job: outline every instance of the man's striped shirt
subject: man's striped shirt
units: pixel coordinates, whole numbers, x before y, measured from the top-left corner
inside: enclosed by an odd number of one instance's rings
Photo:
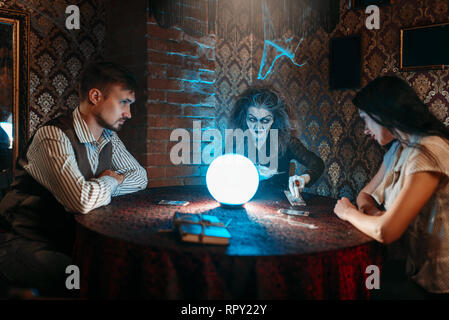
[[[111,140],[112,146],[112,159],[111,170],[124,175],[124,181],[119,186],[116,179],[110,176],[86,180],[79,170],[73,148],[66,134],[60,129],[54,126],[44,126],[38,129],[30,146],[27,153],[28,164],[24,168],[29,174],[52,193],[55,197],[68,211],[86,213],[96,208],[109,204],[112,196],[116,196],[135,192],[146,188],[147,182],[146,171],[126,149],[116,133],[111,130],[105,129],[97,142],[79,113],[79,107],[73,111],[74,127],[75,133],[80,141],[85,145],[89,162],[93,173],[97,171],[99,155],[103,147]]]

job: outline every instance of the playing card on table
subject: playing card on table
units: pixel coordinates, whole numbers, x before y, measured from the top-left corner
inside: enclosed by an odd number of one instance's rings
[[[310,212],[308,211],[296,210],[290,209],[286,209],[282,208],[277,211],[278,213],[282,213],[287,215],[298,216],[309,216]]]
[[[162,200],[157,204],[163,205],[180,206],[185,206],[189,204],[189,202],[187,201],[168,200],[167,200]]]

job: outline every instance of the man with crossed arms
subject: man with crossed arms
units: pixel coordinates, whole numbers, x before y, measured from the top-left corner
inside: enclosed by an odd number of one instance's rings
[[[125,121],[131,118],[130,105],[134,103],[137,84],[134,75],[121,66],[108,62],[100,62],[87,67],[81,76],[79,88],[80,106],[68,114],[49,121],[39,128],[29,142],[23,154],[17,161],[15,177],[10,190],[0,202],[0,225],[8,232],[0,234],[0,288],[12,285],[36,288],[45,295],[64,294],[68,291],[65,287],[65,268],[71,264],[71,253],[74,242],[75,225],[74,213],[88,214],[92,210],[110,203],[111,197],[139,191],[146,188],[148,182],[146,172],[126,149],[116,132],[120,130]]]

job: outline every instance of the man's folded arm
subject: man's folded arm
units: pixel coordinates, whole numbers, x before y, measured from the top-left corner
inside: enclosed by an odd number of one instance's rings
[[[60,129],[53,126],[44,126],[37,131],[27,153],[28,163],[25,168],[30,175],[51,192],[58,201],[65,207],[67,211],[74,212],[87,213],[96,208],[109,204],[113,193],[119,184],[115,178],[108,176],[86,180],[80,171],[77,164],[73,148],[68,138]]]
[[[148,181],[146,171],[128,151],[123,143],[114,132],[112,139],[113,154],[112,155],[112,170],[124,176],[124,180],[115,190],[112,196],[122,195],[139,191],[146,188]]]

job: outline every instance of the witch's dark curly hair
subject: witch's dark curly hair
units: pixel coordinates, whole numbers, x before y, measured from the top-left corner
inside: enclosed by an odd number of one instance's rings
[[[266,86],[257,86],[253,87],[250,87],[237,97],[230,114],[230,124],[233,129],[241,129],[244,131],[248,129],[246,120],[249,107],[263,108],[271,112],[274,120],[271,129],[278,129],[279,145],[279,149],[280,155],[283,155],[286,151],[291,134],[291,128],[286,104],[281,98],[279,93],[273,88]]]

